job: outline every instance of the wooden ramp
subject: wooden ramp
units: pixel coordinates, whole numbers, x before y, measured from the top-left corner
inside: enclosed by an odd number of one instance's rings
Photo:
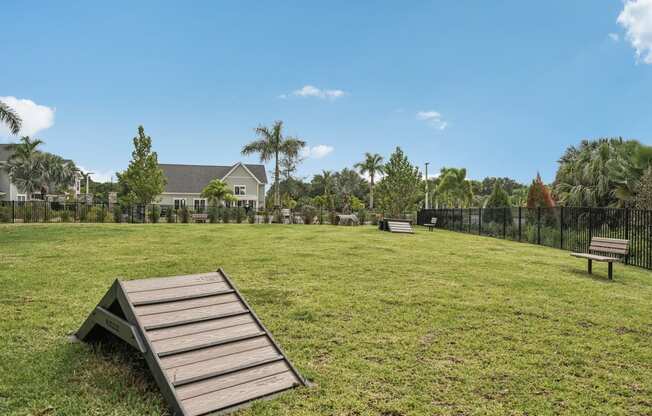
[[[387,227],[388,231],[396,233],[414,233],[410,220],[399,220],[387,219]]]
[[[190,416],[227,413],[247,405],[252,400],[271,396],[296,386],[305,385],[304,381],[221,268],[215,273],[125,281],[117,280],[77,332],[78,339],[90,341],[108,332],[122,339],[142,352],[155,379],[175,416]]]

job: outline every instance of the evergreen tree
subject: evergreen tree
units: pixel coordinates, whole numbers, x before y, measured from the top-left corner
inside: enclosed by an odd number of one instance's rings
[[[400,147],[397,147],[385,167],[385,175],[377,187],[377,202],[382,211],[392,217],[400,216],[402,214],[416,210],[418,201],[421,199],[420,188],[421,175],[418,169],[412,165]]]
[[[541,208],[541,220],[543,224],[553,226],[556,222],[556,216],[553,208],[557,205],[552,197],[549,189],[543,182],[538,172],[537,177],[532,183],[528,192],[526,217],[529,223],[535,222],[538,217],[537,208]]]
[[[511,224],[511,209],[510,198],[506,191],[502,187],[502,182],[499,180],[494,182],[492,193],[487,200],[484,206],[487,210],[483,213],[483,222],[497,222],[501,223],[504,221]]]
[[[651,165],[641,179],[636,198],[636,209],[652,210],[652,167]]]
[[[151,146],[152,142],[151,137],[145,134],[143,126],[139,126],[138,131],[138,135],[133,139],[134,149],[132,153],[132,158],[126,171],[117,174],[118,180],[121,190],[123,200],[128,203],[147,204],[151,203],[154,199],[163,192],[166,183],[166,179],[163,172],[158,165],[157,153],[151,150]]]

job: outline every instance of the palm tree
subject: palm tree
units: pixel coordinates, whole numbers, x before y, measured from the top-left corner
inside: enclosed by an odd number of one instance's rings
[[[202,197],[207,199],[210,204],[214,206],[218,204],[220,200],[221,201],[225,201],[231,202],[237,200],[233,195],[232,191],[230,190],[225,182],[219,179],[212,179],[208,184],[202,191],[201,194]]]
[[[466,169],[462,168],[447,168],[443,167],[440,172],[440,179],[436,191],[439,201],[444,200],[447,206],[460,207],[467,206],[473,198],[473,194],[470,181],[466,179]]]
[[[14,143],[9,145],[9,149],[12,154],[8,160],[9,162],[13,161],[18,160],[22,161],[31,159],[35,155],[39,153],[38,147],[44,143],[43,141],[37,138],[33,139],[28,136],[24,136],[20,138],[20,143]]]
[[[365,161],[355,164],[354,167],[357,168],[362,175],[368,174],[370,179],[369,184],[369,206],[372,211],[374,207],[373,192],[375,177],[378,174],[384,173],[383,157],[377,153],[373,154],[366,152],[365,155]]]
[[[288,157],[298,153],[305,145],[305,141],[292,137],[284,137],[282,134],[283,121],[276,121],[272,127],[260,126],[255,129],[258,139],[249,143],[243,147],[241,153],[244,155],[258,154],[261,162],[268,162],[273,159],[275,163],[274,175],[275,185],[274,183],[275,205],[276,208],[280,207],[280,199],[279,184],[280,168],[279,163],[280,157]]]
[[[7,124],[12,134],[17,135],[21,129],[22,121],[19,115],[10,107],[6,104],[0,100],[0,122]]]
[[[322,195],[325,197],[326,204],[329,205],[330,210],[334,210],[334,200],[333,196],[335,184],[335,177],[332,171],[323,170],[321,174],[314,175],[312,182],[312,186],[323,191]]]

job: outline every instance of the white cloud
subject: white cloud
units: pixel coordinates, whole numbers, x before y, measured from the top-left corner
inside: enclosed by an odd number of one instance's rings
[[[443,120],[442,116],[439,112],[435,111],[418,111],[415,117],[419,120],[424,121],[428,124],[440,130],[444,130],[448,127],[448,122]]]
[[[626,31],[626,38],[632,45],[636,52],[637,59],[642,61],[648,64],[652,64],[652,0],[626,0],[623,9],[619,15],[617,21]]]
[[[50,127],[54,124],[55,113],[55,109],[42,105],[37,104],[29,99],[21,99],[11,96],[0,97],[0,100],[13,109],[22,118],[22,126],[18,135],[23,136],[27,135],[32,136],[41,131]],[[7,136],[10,134],[9,130],[3,123],[0,127],[0,135]]]
[[[330,90],[326,89],[321,89],[311,85],[305,85],[300,89],[293,91],[292,95],[299,97],[313,97],[323,99],[327,99],[334,100],[342,97],[347,94],[345,91],[338,89],[334,89]],[[288,94],[281,94],[278,98],[284,99],[288,98]]]
[[[312,147],[306,146],[302,151],[302,157],[307,158],[320,159],[328,155],[334,151],[334,147],[327,145],[320,144]]]
[[[615,42],[618,42],[620,38],[618,33],[609,33],[608,35],[611,40]]]
[[[91,177],[92,181],[104,183],[105,182],[117,182],[116,170],[89,169],[80,165],[76,165],[80,170],[85,173],[89,172],[93,172],[90,177]],[[85,185],[85,180],[83,180],[81,185]]]

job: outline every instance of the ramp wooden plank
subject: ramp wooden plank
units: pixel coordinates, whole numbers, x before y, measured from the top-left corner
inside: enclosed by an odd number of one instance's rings
[[[217,272],[189,275],[185,275],[170,277],[123,281],[123,287],[124,287],[128,293],[169,288],[183,287],[192,285],[223,282],[224,280],[222,276]]]
[[[211,347],[204,348],[187,352],[164,357],[160,359],[163,368],[168,369],[211,359],[246,351],[249,351],[273,345],[265,335],[249,339]]]
[[[212,378],[205,380],[179,386],[176,391],[180,400],[184,400],[220,390],[237,385],[290,371],[290,369],[284,361],[277,361],[248,369],[239,371],[220,377]]]
[[[177,325],[185,323],[195,322],[212,319],[229,314],[242,313],[248,311],[239,301],[228,303],[188,309],[180,311],[169,312],[145,316],[138,318],[145,329],[152,329]]]
[[[135,309],[136,315],[141,316],[150,315],[160,313],[177,311],[194,308],[205,306],[216,305],[226,303],[234,302],[238,301],[237,296],[232,293],[219,295],[210,296],[187,300],[169,302],[150,305],[136,306]]]
[[[221,374],[231,372],[245,367],[259,365],[274,360],[281,360],[283,357],[278,353],[274,347],[270,346],[254,350],[230,355],[170,369],[166,370],[166,374],[173,385],[179,385],[194,381],[201,380]]]
[[[227,318],[204,321],[197,323],[188,324],[153,330],[147,332],[147,336],[151,341],[155,341],[172,338],[214,330],[221,329],[244,324],[250,324],[255,323],[250,315],[241,315]]]
[[[215,330],[152,342],[152,349],[161,356],[219,344],[263,333],[260,327],[256,324],[245,324],[218,330]]]
[[[99,308],[118,304],[125,318],[123,327],[131,327],[143,344],[139,350],[144,353],[147,364],[175,416],[199,415],[209,412],[229,412],[246,405],[251,400],[269,396],[305,382],[224,272],[220,269],[214,273],[139,280],[124,282],[117,280],[102,299]],[[77,332],[85,337],[96,328],[110,330],[127,341],[131,341],[125,331],[116,331],[114,327],[106,328],[105,322],[91,315]]]
[[[240,404],[250,400],[290,388],[298,384],[294,375],[289,372],[264,378],[236,386],[182,401],[182,403],[189,416],[198,416],[206,413]]]
[[[222,293],[231,289],[226,283],[222,282],[217,283],[201,284],[188,286],[164,289],[128,293],[128,297],[134,306],[152,303],[158,303],[182,300],[214,295]]]

